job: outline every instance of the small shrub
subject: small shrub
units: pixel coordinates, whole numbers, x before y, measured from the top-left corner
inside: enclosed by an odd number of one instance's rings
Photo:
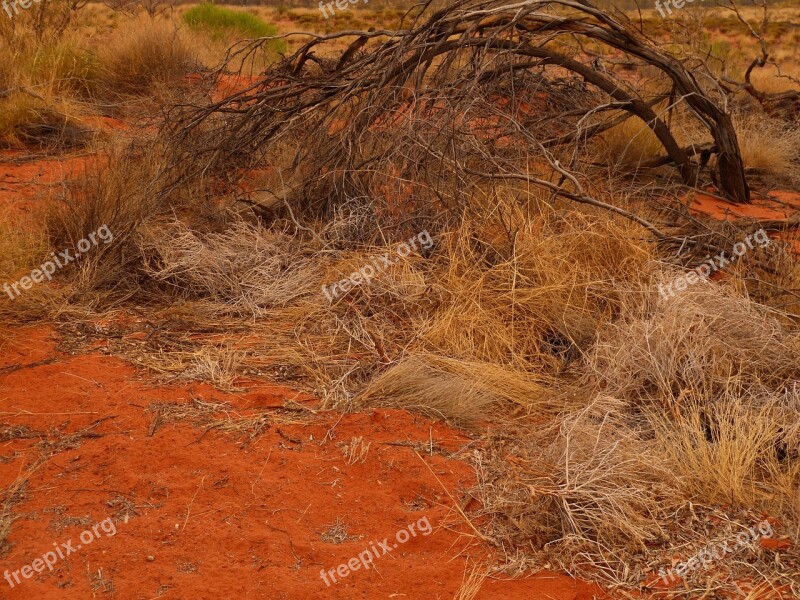
[[[33,81],[44,83],[52,82],[54,91],[60,93],[67,93],[72,92],[81,96],[89,96],[95,91],[99,66],[97,57],[79,44],[61,40],[58,44],[41,46],[30,58],[26,70]]]
[[[190,9],[183,14],[183,19],[191,29],[204,32],[217,40],[236,38],[256,38],[276,35],[278,31],[276,26],[265,22],[256,16],[248,13],[220,7],[209,3],[204,3]]]
[[[156,84],[173,80],[189,72],[193,65],[192,55],[189,47],[180,34],[168,24],[147,19],[139,21],[124,31],[118,31],[108,44],[99,51],[100,72],[102,79],[100,86],[112,94],[133,95],[147,95]]]
[[[0,147],[8,148],[35,147],[64,148],[80,147],[86,145],[92,138],[90,130],[83,126],[47,101],[28,94],[19,92],[11,94],[0,100]]]

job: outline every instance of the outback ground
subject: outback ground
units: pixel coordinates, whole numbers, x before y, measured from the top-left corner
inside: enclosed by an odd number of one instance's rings
[[[530,598],[577,600],[600,598],[800,598],[800,267],[800,9],[791,2],[685,5],[525,0],[442,0],[418,4],[281,2],[255,6],[56,0],[0,7],[0,598]]]

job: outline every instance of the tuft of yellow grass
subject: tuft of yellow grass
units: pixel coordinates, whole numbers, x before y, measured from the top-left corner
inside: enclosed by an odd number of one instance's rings
[[[401,361],[369,383],[354,401],[359,405],[386,406],[397,407],[425,414],[433,418],[442,419],[465,428],[476,428],[499,414],[508,413],[509,406],[520,405],[526,410],[547,411],[544,389],[535,376],[483,362],[459,360],[441,356],[422,354],[415,354]]]
[[[651,129],[638,117],[633,117],[601,134],[602,161],[622,167],[633,168],[643,162],[663,155],[665,152],[661,143]]]
[[[762,116],[744,116],[740,115],[734,120],[744,163],[746,169],[775,177],[788,178],[800,176],[800,128]]]
[[[38,94],[23,91],[10,94],[0,100],[0,147],[13,148],[38,147],[61,148],[65,149],[84,146],[90,143],[93,138],[93,133],[73,116],[70,104],[52,98],[48,99]]]
[[[441,238],[441,250],[447,257],[444,268],[431,288],[442,301],[436,314],[418,323],[423,338],[429,346],[444,354],[462,359],[512,366],[524,370],[533,368],[555,373],[579,357],[592,343],[599,327],[612,318],[619,307],[618,281],[636,282],[645,280],[651,268],[652,249],[637,237],[633,228],[612,219],[598,218],[576,211],[564,219],[553,209],[511,224],[515,231],[513,239],[487,224],[465,223],[457,230]]]
[[[190,72],[194,66],[193,54],[185,36],[173,25],[168,22],[143,17],[115,31],[106,44],[98,49],[100,86],[108,93],[119,95],[144,95],[152,92],[155,85],[169,83]]]
[[[29,275],[32,270],[40,265],[48,254],[47,250],[48,246],[44,228],[33,218],[22,218],[18,212],[4,207],[0,212],[0,286],[6,283],[11,284],[16,282],[23,276]],[[0,320],[18,323],[41,317],[48,311],[48,298],[52,292],[51,287],[39,285],[29,290],[12,300],[5,291],[0,290]]]
[[[656,435],[655,444],[669,463],[671,471],[677,475],[685,496],[712,505],[733,505],[758,511],[765,510],[772,516],[791,515],[795,521],[800,517],[797,495],[800,491],[800,422],[796,419],[800,405],[800,390],[797,386],[780,394],[748,390],[747,385],[732,379],[725,391],[717,397],[687,396],[681,404],[679,416],[658,411],[648,411],[648,417]]]

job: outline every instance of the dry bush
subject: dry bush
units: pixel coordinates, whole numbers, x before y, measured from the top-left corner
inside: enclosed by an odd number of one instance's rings
[[[218,233],[201,234],[176,221],[166,224],[152,224],[142,230],[139,245],[146,259],[144,270],[154,281],[167,282],[174,292],[188,298],[202,298],[217,303],[229,312],[250,315],[259,315],[269,308],[286,305],[312,292],[319,293],[317,268],[297,240],[283,232],[266,230],[241,221],[233,223],[230,228]]]
[[[290,321],[294,329],[282,331],[274,342],[285,349],[261,348],[242,358],[241,369],[254,368],[255,360],[286,363],[306,376],[327,407],[386,402],[386,389],[401,390],[423,377],[439,383],[413,403],[405,393],[389,401],[411,405],[454,421],[474,423],[490,415],[494,404],[548,412],[561,408],[544,401],[541,386],[588,350],[599,326],[615,317],[621,303],[615,281],[642,282],[652,264],[652,248],[628,225],[581,212],[563,214],[533,199],[523,212],[507,202],[500,205],[509,211],[465,221],[453,231],[436,239],[428,255],[399,256],[393,243],[377,246],[359,244],[363,217],[348,211],[315,232],[277,223],[269,229],[239,221],[208,230],[172,220],[155,219],[138,229],[137,250],[130,251],[126,269],[113,283],[121,289],[145,289],[150,303],[173,304],[176,297],[197,307],[196,325],[213,332],[219,315]],[[369,284],[358,285],[329,303],[320,288],[343,278],[386,253],[394,263],[376,273]],[[449,405],[447,386],[470,391],[463,403]],[[501,225],[513,209],[516,235],[508,238]],[[166,371],[193,368],[187,354]],[[429,365],[424,369],[408,368],[407,361]],[[299,348],[297,353],[287,353],[288,346]]]
[[[751,382],[732,379],[723,394],[715,398],[687,397],[681,405],[679,418],[656,411],[649,413],[649,419],[656,434],[654,446],[669,463],[671,470],[679,477],[684,496],[709,505],[728,505],[763,511],[774,517],[789,517],[796,525],[800,516],[800,423],[797,418],[800,407],[800,392],[795,381],[792,388],[779,395],[765,390],[753,391]]]
[[[225,172],[232,177],[255,165],[290,162],[301,174],[288,191],[277,177],[270,192],[284,197],[298,211],[325,217],[337,206],[354,197],[377,198],[389,196],[398,206],[396,225],[405,219],[403,201],[414,195],[412,210],[458,214],[476,192],[502,180],[521,182],[582,203],[614,209],[613,202],[597,203],[592,168],[598,156],[577,145],[615,126],[624,110],[646,122],[668,155],[659,165],[676,164],[684,184],[693,186],[711,163],[717,165],[717,183],[734,199],[745,202],[749,197],[732,124],[725,110],[726,94],[700,88],[697,77],[685,71],[683,62],[638,30],[635,22],[594,9],[590,3],[567,3],[569,17],[555,16],[553,2],[527,1],[514,7],[501,0],[452,2],[440,7],[425,3],[409,15],[403,32],[390,36],[378,31],[350,32],[323,38],[311,37],[297,52],[266,72],[247,95],[231,94],[220,102],[186,108],[172,124],[175,169],[185,175],[196,169]],[[701,161],[692,148],[681,148],[667,105],[671,96],[659,86],[640,86],[641,79],[656,80],[658,74],[676,90],[675,103],[696,114],[698,126],[716,141],[704,151],[717,154],[717,162]],[[339,60],[319,58],[336,39],[352,43]],[[267,41],[256,41],[239,46],[231,61],[258,51]],[[602,57],[575,50],[596,43]],[[697,66],[713,82],[715,75]]]
[[[192,70],[194,62],[192,52],[182,34],[167,22],[146,18],[142,18],[115,32],[110,38],[98,51],[100,86],[104,93],[114,96],[145,95],[153,92],[155,86],[175,81]]]
[[[622,318],[601,334],[588,361],[589,369],[602,383],[606,392],[639,403],[657,402],[674,408],[686,397],[702,399],[712,405],[733,378],[740,377],[778,391],[800,376],[800,337],[784,328],[768,310],[716,284],[700,282],[671,297],[662,298],[657,289],[658,284],[668,284],[670,278],[678,276],[678,272],[667,272],[652,286],[639,293],[631,293]]]
[[[478,461],[479,482],[475,492],[483,506],[475,516],[487,519],[486,532],[510,553],[516,548],[532,548],[536,553],[544,551],[547,558],[569,571],[621,581],[631,576],[627,570],[631,557],[666,539],[663,522],[676,503],[676,479],[650,445],[624,421],[622,403],[607,397],[596,399],[582,410],[565,414],[555,421],[523,431],[515,429],[513,436],[505,435],[490,445]]]
[[[744,163],[747,170],[782,179],[795,179],[800,177],[800,128],[762,115],[739,116],[736,122]]]

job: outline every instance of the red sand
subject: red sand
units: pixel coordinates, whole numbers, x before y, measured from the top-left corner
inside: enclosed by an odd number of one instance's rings
[[[81,172],[86,167],[88,156],[55,158],[37,161],[24,161],[27,151],[0,151],[0,210],[8,210],[26,213],[43,200],[53,198],[60,189],[59,184]]]
[[[736,204],[711,195],[698,192],[689,206],[693,213],[706,215],[719,220],[767,219],[772,220],[787,219],[800,209],[800,194],[786,191],[774,190],[766,197],[754,197],[750,204]]]
[[[28,427],[33,437],[0,442],[0,488],[4,489],[24,474],[40,454],[39,442],[61,442],[64,447],[31,472],[19,502],[12,506],[11,550],[2,557],[2,570],[16,571],[70,539],[75,552],[12,587],[0,579],[0,597],[12,599],[88,598],[113,588],[116,598],[366,598],[453,599],[461,583],[467,563],[486,561],[492,552],[477,540],[452,508],[461,491],[475,481],[470,465],[435,452],[418,454],[407,442],[433,443],[452,453],[470,440],[456,430],[398,410],[378,410],[356,414],[320,413],[311,424],[272,424],[258,437],[204,430],[184,422],[162,424],[148,437],[154,413],[146,410],[152,402],[184,402],[192,398],[229,402],[240,415],[296,396],[286,388],[235,395],[219,393],[203,385],[165,388],[151,385],[120,359],[97,354],[72,356],[58,352],[56,335],[47,327],[14,330],[0,350],[0,423]],[[550,598],[556,600],[588,600],[601,592],[595,587],[558,574],[541,573],[528,579],[509,581],[487,580],[477,598]],[[374,563],[376,568],[356,571],[327,588],[319,572],[338,567],[370,546],[426,516],[434,532],[414,537]],[[348,465],[340,447],[358,436],[371,443],[365,462]],[[79,534],[109,517],[115,518],[116,536],[102,531],[92,543],[80,545]],[[340,544],[327,542],[320,536],[339,518],[352,538]],[[98,437],[65,438],[100,421],[87,432]],[[4,367],[37,364],[8,372]],[[129,502],[127,523],[122,501]]]
[[[688,205],[691,212],[696,215],[707,216],[718,220],[739,221],[785,221],[797,216],[800,211],[800,193],[781,190],[773,190],[765,197],[753,197],[752,202],[746,205],[736,204],[727,201],[704,193],[698,192]],[[770,236],[774,238],[781,238],[793,246],[796,252],[800,254],[800,239],[797,224],[793,228],[784,233],[771,232]]]

